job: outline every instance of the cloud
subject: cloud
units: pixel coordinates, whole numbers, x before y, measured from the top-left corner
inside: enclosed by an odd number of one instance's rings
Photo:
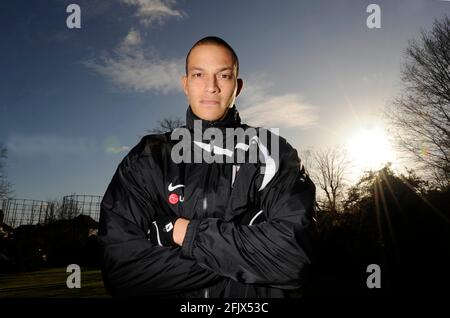
[[[239,111],[242,118],[251,125],[256,126],[262,126],[270,128],[276,128],[285,127],[290,128],[295,127],[303,129],[307,129],[316,125],[319,118],[316,112],[317,108],[306,102],[302,96],[297,94],[271,95],[268,92],[271,84],[264,75],[258,75],[248,79],[249,83],[244,82],[244,87],[241,98],[242,104]]]
[[[157,23],[162,24],[165,19],[173,17],[177,18],[181,18],[187,15],[183,11],[174,9],[172,6],[177,2],[174,0],[121,0],[121,2],[130,5],[137,7],[136,15],[140,21],[143,25],[148,26],[156,22]]]
[[[41,155],[48,156],[71,155],[81,155],[90,154],[93,152],[98,151],[98,148],[93,141],[83,138],[70,138],[54,135],[32,135],[30,136],[17,134],[10,137],[6,143],[7,150],[13,155],[26,156],[32,156]]]
[[[150,91],[166,93],[173,91],[181,91],[180,82],[180,78],[183,73],[184,63],[184,59],[160,59],[156,53],[150,49],[143,50],[141,37],[139,31],[131,29],[127,35],[114,51],[110,54],[105,54],[99,58],[82,62],[86,67],[103,76],[118,86],[124,89],[140,92],[146,92]]]
[[[106,152],[111,153],[117,153],[126,152],[130,150],[131,148],[128,146],[123,146],[119,147],[108,147],[106,148]]]
[[[125,145],[121,145],[119,139],[116,137],[110,137],[104,140],[102,147],[98,142],[84,138],[64,137],[56,135],[25,135],[15,134],[10,136],[6,144],[9,154],[21,156],[50,156],[54,157],[67,155],[74,156],[78,155],[83,156],[87,155],[89,156],[95,152],[104,151],[111,154],[115,154],[124,152],[128,152],[131,148]]]
[[[242,116],[249,124],[257,126],[274,127],[300,127],[306,129],[315,125],[317,121],[318,117],[314,112],[314,108],[306,103],[297,94],[288,94],[286,95],[269,97],[263,102],[257,105],[245,108],[240,113]]]
[[[115,154],[124,152],[128,152],[131,148],[131,147],[125,145],[121,145],[120,139],[116,136],[110,136],[104,140],[103,143],[103,148],[105,152],[111,154]]]
[[[141,44],[141,39],[140,32],[132,28],[122,42],[121,46],[123,49],[127,49],[135,47]]]

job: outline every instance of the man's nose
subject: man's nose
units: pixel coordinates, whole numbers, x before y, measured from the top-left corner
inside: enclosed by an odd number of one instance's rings
[[[206,91],[210,93],[215,93],[219,91],[219,88],[217,84],[217,80],[215,76],[212,76],[208,78],[206,86]]]

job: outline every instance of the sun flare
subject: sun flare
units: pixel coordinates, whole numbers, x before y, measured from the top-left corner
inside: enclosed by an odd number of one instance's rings
[[[395,156],[388,138],[384,130],[380,127],[374,127],[372,128],[364,128],[352,134],[347,143],[347,149],[350,159],[357,170],[363,171],[366,170],[373,170],[382,168],[387,162],[394,162]]]

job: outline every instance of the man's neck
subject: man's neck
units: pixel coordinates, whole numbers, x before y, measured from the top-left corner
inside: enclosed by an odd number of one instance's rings
[[[240,126],[240,119],[239,114],[234,104],[232,107],[227,108],[227,110],[220,119],[212,121],[205,120],[201,118],[195,114],[190,106],[188,107],[186,115],[186,125],[188,129],[193,130],[194,128],[194,120],[198,120],[201,121],[202,127],[203,130],[212,127],[223,128],[227,128],[229,127],[234,128]]]

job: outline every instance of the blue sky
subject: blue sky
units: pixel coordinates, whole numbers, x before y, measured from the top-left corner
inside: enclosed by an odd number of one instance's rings
[[[73,193],[102,195],[118,164],[130,149],[162,118],[174,116],[184,119],[187,103],[179,85],[179,77],[183,72],[185,55],[194,42],[207,35],[220,36],[232,45],[240,58],[240,74],[244,81],[244,88],[236,103],[242,117],[252,124],[280,128],[280,133],[300,151],[345,143],[351,134],[361,128],[382,125],[381,111],[401,89],[400,67],[408,40],[416,38],[421,28],[429,29],[434,19],[450,14],[450,2],[434,0],[360,1],[232,1],[198,0],[194,1],[118,0],[104,1],[92,0],[50,1],[0,1],[0,142],[9,149],[6,171],[13,185],[15,197],[45,200]],[[66,24],[66,6],[75,2],[81,7],[81,29],[67,29]],[[371,2],[381,6],[381,29],[370,29],[366,27],[367,7]]]

